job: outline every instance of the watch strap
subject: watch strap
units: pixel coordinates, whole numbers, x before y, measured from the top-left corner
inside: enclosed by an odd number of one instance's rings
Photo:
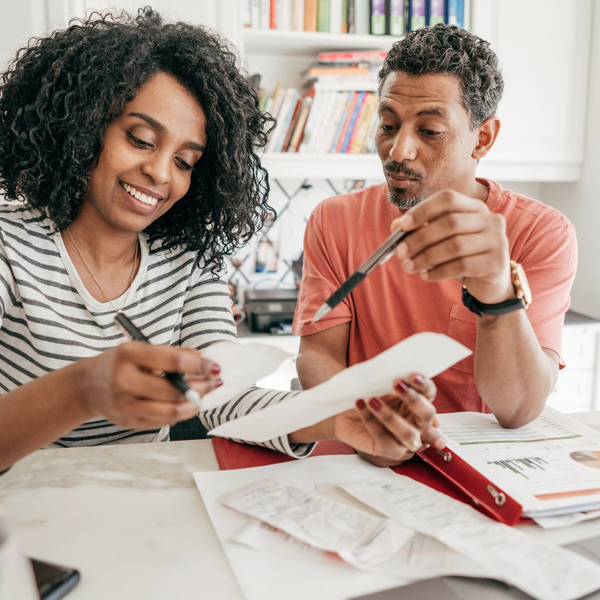
[[[486,304],[479,301],[468,292],[467,288],[463,285],[462,296],[463,304],[472,312],[479,316],[485,314],[495,316],[509,313],[517,310],[526,308],[526,304],[523,298],[516,298],[510,299],[504,302],[493,304]]]

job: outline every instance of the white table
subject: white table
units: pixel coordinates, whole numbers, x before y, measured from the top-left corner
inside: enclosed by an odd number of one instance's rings
[[[146,599],[196,599],[242,600],[243,596],[234,578],[191,475],[194,471],[214,471],[218,469],[211,443],[207,441],[187,441],[162,444],[140,444],[39,451],[20,462],[8,473],[0,478],[0,502],[20,531],[23,550],[29,555],[78,568],[82,575],[79,585],[68,596],[69,600]],[[533,525],[522,527],[528,533],[555,543],[566,543],[600,534],[600,518],[567,528],[544,531]],[[600,412],[576,415],[581,420],[600,430]]]

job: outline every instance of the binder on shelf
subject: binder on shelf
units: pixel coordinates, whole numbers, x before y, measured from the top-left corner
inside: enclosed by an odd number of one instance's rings
[[[464,28],[464,0],[446,0],[446,9],[445,22],[450,25],[456,25],[460,28]]]
[[[354,0],[354,32],[358,35],[366,35],[370,33],[371,21],[370,0]]]
[[[386,34],[394,36],[403,36],[406,32],[406,17],[408,10],[408,0],[387,0],[386,17]]]
[[[407,476],[455,499],[471,505],[482,513],[508,525],[515,525],[521,518],[522,509],[520,505],[454,454],[429,448],[415,458],[393,469],[396,473]],[[224,470],[262,466],[296,460],[291,457],[269,449],[237,443],[221,438],[212,438],[212,443],[220,469]],[[349,454],[353,454],[354,450],[343,442],[325,441],[317,444],[312,456]]]
[[[433,26],[437,24],[446,22],[446,13],[447,5],[446,0],[427,0],[427,26]]]
[[[370,35],[385,35],[386,31],[386,0],[370,0]]]
[[[409,32],[426,26],[426,0],[409,0],[409,5],[407,29]]]

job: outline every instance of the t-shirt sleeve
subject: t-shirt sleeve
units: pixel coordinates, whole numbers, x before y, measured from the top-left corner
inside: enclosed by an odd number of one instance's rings
[[[303,277],[294,318],[293,333],[300,336],[313,334],[347,322],[351,321],[353,310],[348,297],[335,307],[331,312],[316,323],[311,322],[315,314],[322,304],[330,297],[349,275],[345,266],[348,257],[337,247],[335,234],[339,224],[333,223],[323,224],[323,205],[319,205],[313,212],[308,222],[304,239]]]
[[[0,230],[0,328],[1,326],[8,307],[18,302],[16,296],[16,289],[13,272],[7,256],[4,244],[4,239]]]
[[[570,293],[577,267],[577,245],[574,227],[570,222],[563,222],[555,226],[546,228],[530,240],[519,256],[515,258],[524,268],[532,294],[532,302],[527,313],[540,345],[557,353],[560,359],[560,369],[566,366],[561,354],[561,345],[565,314],[570,306]]]

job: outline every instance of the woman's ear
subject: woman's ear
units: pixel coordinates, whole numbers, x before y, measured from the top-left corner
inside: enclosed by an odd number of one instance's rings
[[[482,158],[487,154],[494,144],[499,133],[501,125],[499,118],[495,116],[492,116],[487,119],[477,127],[477,132],[476,145],[472,153],[472,158],[478,160]]]

